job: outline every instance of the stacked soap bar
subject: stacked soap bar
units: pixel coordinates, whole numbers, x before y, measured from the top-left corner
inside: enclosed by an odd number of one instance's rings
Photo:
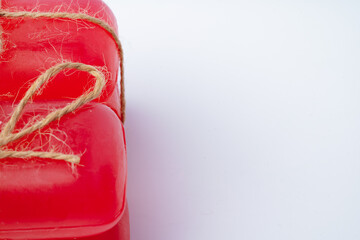
[[[118,86],[119,62],[118,48],[112,36],[100,26],[83,20],[36,18],[12,18],[0,17],[2,47],[0,51],[0,129],[8,121],[16,105],[34,80],[47,69],[61,62],[77,62],[95,66],[105,74],[106,84],[101,96],[77,110],[51,123],[44,128],[7,145],[6,149],[59,152],[81,156],[80,165],[73,166],[65,161],[50,159],[31,158],[25,159],[12,158],[0,159],[0,239],[39,239],[84,237],[102,233],[115,226],[118,222],[127,223],[126,206],[126,149],[123,126],[120,117],[120,95]],[[73,101],[94,85],[94,78],[87,73],[76,70],[67,70],[59,73],[33,99],[26,107],[16,126],[15,131],[31,124],[35,121],[44,117],[55,109],[61,108]],[[102,20],[117,30],[115,18],[107,6],[100,0],[2,0],[0,10],[15,12],[23,11],[84,13]]]

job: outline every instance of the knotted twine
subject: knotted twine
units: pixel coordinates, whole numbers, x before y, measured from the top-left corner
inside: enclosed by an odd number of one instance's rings
[[[59,119],[69,113],[73,112],[85,104],[99,97],[105,85],[105,78],[101,71],[100,71],[93,66],[81,63],[69,62],[56,65],[48,69],[36,79],[27,91],[13,112],[9,121],[4,126],[0,134],[0,159],[7,158],[29,158],[34,157],[58,160],[62,160],[77,165],[80,161],[80,157],[76,155],[51,152],[31,151],[19,151],[3,149],[4,146],[45,127],[52,122]],[[15,126],[22,114],[24,108],[28,102],[37,91],[53,77],[65,69],[75,69],[81,71],[87,72],[96,79],[95,85],[91,91],[85,93],[63,108],[55,110],[42,119],[36,122],[31,126],[14,133]],[[123,52],[121,44],[115,32],[106,22],[88,15],[80,13],[46,12],[9,12],[0,10],[0,17],[15,18],[21,18],[25,17],[32,18],[45,18],[81,20],[85,20],[95,24],[101,27],[109,33],[113,38],[117,46],[120,60],[120,67],[121,115],[121,119],[124,123],[125,115],[124,78],[123,61]],[[0,51],[3,46],[0,36]]]

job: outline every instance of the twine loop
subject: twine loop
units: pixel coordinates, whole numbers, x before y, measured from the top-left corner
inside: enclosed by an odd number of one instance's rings
[[[24,96],[14,110],[9,121],[4,126],[0,133],[0,159],[9,158],[28,158],[35,157],[59,160],[63,160],[73,164],[78,164],[80,161],[80,157],[76,155],[53,152],[25,151],[21,151],[9,150],[5,148],[6,145],[34,132],[43,128],[52,122],[71,112],[76,110],[85,104],[100,96],[101,92],[105,85],[105,78],[101,72],[93,66],[74,62],[68,62],[59,64],[48,69],[36,79],[27,91]],[[35,93],[54,76],[65,69],[74,69],[86,72],[93,76],[96,80],[95,84],[92,90],[85,93],[63,108],[55,110],[42,119],[36,122],[29,127],[25,127],[18,132],[14,132],[16,124],[21,116],[25,106]],[[0,17],[9,18],[43,18],[58,19],[81,20],[87,21],[100,27],[109,33],[114,40],[117,47],[120,63],[120,103],[121,107],[120,118],[123,123],[125,119],[125,95],[124,79],[123,56],[123,52],[121,44],[114,29],[103,20],[81,13],[53,12],[29,12],[25,11],[13,12],[5,11],[0,9]],[[3,49],[4,45],[0,35],[0,54]]]
[[[120,63],[120,105],[121,107],[120,118],[123,123],[125,122],[125,112],[126,102],[125,97],[124,74],[124,68],[123,64],[124,62],[123,51],[121,43],[115,31],[109,24],[102,20],[92,16],[82,13],[55,12],[33,12],[23,11],[11,12],[0,9],[0,17],[9,18],[31,18],[35,19],[39,18],[58,19],[81,20],[87,21],[100,27],[110,34],[115,42],[118,52]],[[0,53],[3,47],[3,44],[0,37]]]
[[[36,79],[27,91],[24,96],[14,110],[9,121],[4,126],[0,134],[0,159],[7,158],[26,158],[35,157],[59,160],[63,160],[77,165],[80,161],[80,157],[76,155],[67,154],[52,152],[24,151],[4,150],[4,146],[45,127],[45,126],[71,112],[73,112],[85,104],[99,97],[106,83],[105,78],[101,71],[90,65],[79,63],[68,62],[55,65],[47,70]],[[50,81],[50,79],[65,69],[75,69],[81,71],[87,72],[94,77],[96,81],[92,90],[85,93],[64,107],[60,109],[55,110],[42,119],[36,122],[30,126],[22,129],[14,134],[15,126],[21,116],[25,106],[35,93],[44,85]]]

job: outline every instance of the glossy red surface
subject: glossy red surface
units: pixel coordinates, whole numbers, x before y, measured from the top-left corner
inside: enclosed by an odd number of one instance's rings
[[[117,224],[111,229],[101,234],[99,234],[94,236],[81,238],[77,238],[77,240],[128,240],[130,239],[129,224],[129,213],[128,208],[126,208],[123,215],[118,224]],[[61,240],[66,240],[64,239],[63,239]]]
[[[66,162],[49,159],[0,159],[0,239],[43,239],[84,237],[102,233],[114,227],[121,220],[122,229],[128,228],[128,216],[126,211],[126,147],[124,130],[119,117],[120,110],[118,84],[118,73],[119,59],[114,41],[109,34],[100,27],[81,21],[38,19],[10,19],[0,18],[0,23],[4,32],[2,36],[5,41],[4,48],[0,55],[0,128],[9,118],[15,105],[22,97],[29,86],[42,71],[62,61],[79,62],[101,67],[106,71],[107,83],[102,95],[94,101],[50,124],[43,129],[8,145],[10,149],[46,151],[81,154],[81,165],[74,168]],[[75,71],[66,71],[55,77],[38,96],[34,97],[33,102],[28,104],[16,127],[17,130],[37,118],[46,116],[53,109],[62,107],[91,87],[94,81],[87,73]],[[88,14],[103,19],[116,28],[115,19],[111,12],[103,2],[98,0],[2,0],[1,9],[12,11],[26,10],[78,12],[85,9]],[[108,240],[120,240],[114,235],[105,235]],[[120,239],[127,239],[125,232]]]

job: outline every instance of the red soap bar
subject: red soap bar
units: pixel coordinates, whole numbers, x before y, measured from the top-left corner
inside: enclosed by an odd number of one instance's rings
[[[98,103],[89,103],[72,115],[66,115],[57,122],[53,122],[43,129],[40,134],[36,132],[10,145],[9,148],[26,149],[35,149],[41,145],[41,151],[50,151],[54,146],[61,152],[66,153],[70,150],[75,153],[82,154],[80,165],[73,170],[69,164],[63,161],[34,159],[5,159],[0,161],[0,238],[33,238],[74,237],[85,236],[105,231],[115,225],[120,218],[125,206],[126,160],[124,133],[118,117],[110,108]],[[34,116],[45,116],[50,108],[63,106],[65,103],[34,103],[29,106],[18,123],[20,128]],[[1,103],[1,107],[4,114],[0,115],[0,121],[5,122],[5,116],[9,116],[13,108],[10,104]]]
[[[36,78],[47,69],[61,62],[78,62],[102,68],[106,78],[107,83],[100,97],[56,121],[52,122],[44,128],[7,145],[6,148],[19,151],[29,150],[81,155],[80,165],[74,167],[62,160],[33,158],[27,159],[8,158],[0,160],[0,239],[40,239],[85,237],[103,233],[114,227],[121,220],[123,226],[128,226],[128,216],[126,212],[126,147],[124,130],[120,117],[120,99],[118,86],[119,58],[117,47],[111,35],[102,28],[86,21],[56,19],[0,18],[4,43],[0,56],[0,129],[8,121],[16,105]],[[63,107],[92,87],[94,83],[93,77],[87,73],[74,70],[68,70],[60,73],[27,105],[15,128],[18,131],[36,119],[41,119],[54,110]],[[88,15],[100,18],[116,29],[116,21],[108,7],[100,0],[2,0],[1,7],[4,11],[79,12],[86,10]]]
[[[107,105],[119,114],[120,109],[119,94],[117,83],[119,72],[119,57],[116,43],[110,34],[101,27],[95,24],[81,20],[50,19],[44,18],[39,19],[23,18],[0,18],[0,24],[2,28],[2,35],[3,49],[0,53],[0,74],[2,81],[0,81],[0,99],[11,100],[16,96],[22,96],[28,88],[31,81],[37,78],[39,73],[61,62],[77,62],[106,68],[107,84],[103,94],[97,101]],[[35,11],[47,12],[62,11],[72,13],[85,12],[90,16],[97,17],[109,24],[113,29],[117,29],[116,20],[110,9],[100,0],[0,0],[2,10],[15,12],[20,11]],[[75,98],[81,95],[88,84],[89,77],[87,73],[79,72],[75,73],[71,72],[61,73],[48,85],[46,90],[36,99],[54,99]]]

